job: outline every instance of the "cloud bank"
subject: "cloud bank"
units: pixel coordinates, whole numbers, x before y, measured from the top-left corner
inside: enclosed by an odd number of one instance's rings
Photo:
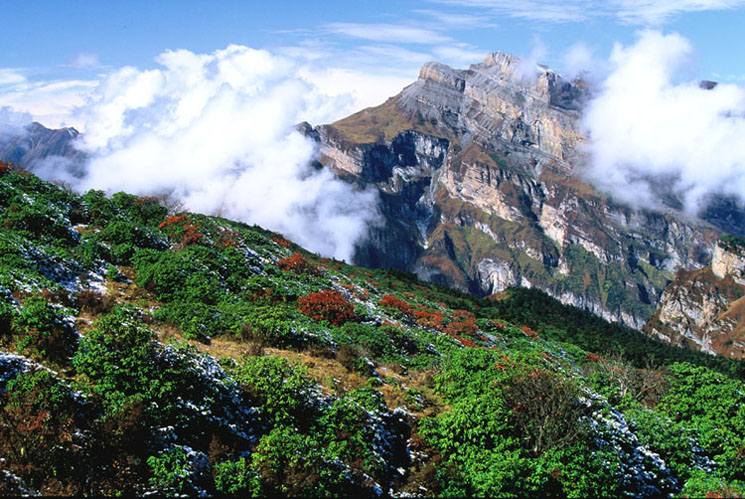
[[[352,257],[355,242],[365,235],[369,224],[375,223],[378,217],[376,194],[372,191],[357,192],[352,186],[337,179],[326,169],[318,171],[308,165],[314,154],[313,144],[293,129],[299,121],[321,119],[334,111],[334,100],[319,93],[316,87],[297,76],[297,68],[292,60],[242,46],[230,46],[210,54],[197,54],[183,50],[165,52],[157,58],[159,68],[145,71],[126,66],[108,74],[94,91],[90,101],[80,110],[85,132],[78,146],[90,156],[86,174],[80,179],[66,178],[80,189],[121,190],[141,195],[167,193],[182,199],[189,210],[222,216],[260,225],[282,233],[305,247],[322,254],[348,260]]]
[[[694,215],[704,206],[712,193],[736,196],[742,200],[745,192],[745,89],[731,84],[721,84],[714,86],[684,78],[691,73],[691,43],[679,34],[665,34],[655,31],[644,31],[634,45],[626,47],[616,45],[610,59],[611,71],[587,109],[584,120],[590,139],[591,164],[586,173],[593,183],[621,200],[637,205],[657,206],[660,193],[674,194],[681,199],[686,210]]]

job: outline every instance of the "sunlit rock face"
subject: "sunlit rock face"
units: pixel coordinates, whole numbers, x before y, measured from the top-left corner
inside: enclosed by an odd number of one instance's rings
[[[745,251],[741,247],[721,241],[715,248],[711,265],[696,271],[679,271],[675,279],[664,291],[658,309],[644,328],[645,332],[662,340],[680,346],[701,350],[708,353],[723,355],[732,358],[745,359]]]
[[[356,263],[398,268],[415,272],[424,279],[485,295],[495,293],[511,285],[539,287],[568,304],[580,306],[604,317],[640,329],[653,314],[665,288],[679,269],[698,269],[710,262],[718,235],[716,227],[671,209],[663,211],[636,210],[615,202],[582,180],[580,173],[587,159],[582,148],[586,141],[581,125],[581,110],[591,91],[583,80],[568,81],[544,66],[527,66],[514,56],[498,52],[488,55],[483,62],[460,71],[439,63],[425,63],[417,80],[382,105],[362,111],[330,125],[309,128],[306,134],[317,142],[319,162],[354,182],[373,184],[380,190],[386,224],[371,229],[368,239],[357,247]]]

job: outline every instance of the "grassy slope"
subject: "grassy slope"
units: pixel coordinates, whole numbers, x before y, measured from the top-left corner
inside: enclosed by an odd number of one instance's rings
[[[551,494],[576,495],[743,492],[742,435],[745,430],[744,364],[668,347],[554,301],[538,291],[512,290],[493,302],[429,285],[400,272],[363,269],[313,255],[269,231],[222,219],[192,214],[170,215],[157,200],[118,194],[109,199],[94,191],[79,197],[24,173],[0,172],[0,339],[0,458],[0,494],[34,490],[50,493],[92,493],[131,492],[257,494],[370,494],[405,491],[417,494]]]

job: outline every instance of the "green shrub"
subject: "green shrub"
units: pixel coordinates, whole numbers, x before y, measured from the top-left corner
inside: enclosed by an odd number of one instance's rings
[[[299,433],[289,426],[279,426],[262,438],[252,456],[252,466],[261,478],[261,496],[324,497],[344,495],[344,487],[346,480],[343,467],[324,458],[323,448],[313,436]]]
[[[277,347],[285,347],[298,346],[304,343],[304,336],[298,329],[297,312],[290,308],[278,306],[258,306],[250,309],[242,319],[240,334],[246,339],[260,340],[265,344]]]
[[[151,456],[147,459],[147,463],[151,470],[152,476],[149,481],[152,488],[161,494],[170,495],[198,495],[208,483],[206,474],[208,462],[205,456],[190,449],[186,450],[183,446],[177,445],[156,456]]]
[[[16,310],[11,304],[4,301],[0,297],[0,345],[9,342],[14,331],[14,329],[12,325],[17,314]]]
[[[285,359],[280,357],[243,357],[239,366],[235,369],[234,376],[253,402],[261,406],[261,417],[264,422],[271,425],[293,425],[300,428],[308,428],[319,412],[313,396],[315,386],[309,377],[304,367],[291,364]]]
[[[146,400],[152,397],[158,388],[156,381],[161,373],[154,361],[157,354],[152,331],[140,324],[138,314],[134,309],[126,307],[118,307],[97,322],[81,341],[78,350],[73,358],[73,364],[76,370],[87,377],[92,383],[89,389],[101,397],[109,410],[115,410],[123,405],[131,395],[141,394]]]
[[[241,457],[237,460],[233,461],[229,460],[214,464],[213,469],[215,487],[218,492],[232,496],[259,496],[261,488],[260,479],[256,472],[250,467],[250,463],[245,457]]]
[[[43,297],[32,297],[26,300],[16,320],[16,329],[19,335],[17,346],[20,351],[30,355],[61,364],[67,363],[75,350],[78,339],[74,329],[65,319],[61,310],[51,305]]]
[[[734,380],[704,367],[699,367],[684,363],[677,363],[670,366],[670,371],[674,378],[668,395],[663,398],[657,409],[675,422],[692,428],[697,432],[700,444],[716,463],[721,474],[727,480],[745,481],[745,441],[742,437],[745,433],[745,386],[743,382]]]

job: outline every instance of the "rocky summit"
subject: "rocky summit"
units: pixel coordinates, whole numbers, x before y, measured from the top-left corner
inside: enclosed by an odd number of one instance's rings
[[[369,108],[332,124],[301,129],[318,143],[320,163],[355,181],[376,186],[380,191],[385,224],[372,230],[368,239],[357,248],[356,262],[367,266],[404,268],[427,280],[484,295],[492,294],[514,285],[540,288],[563,302],[581,307],[605,318],[640,329],[653,314],[667,284],[679,269],[698,269],[710,263],[720,231],[709,222],[682,214],[673,208],[662,211],[634,210],[595,190],[578,175],[587,160],[582,148],[587,139],[581,127],[581,109],[591,93],[583,80],[568,81],[545,66],[527,66],[514,56],[498,52],[489,54],[482,63],[461,71],[436,62],[423,65],[418,80],[378,107]],[[716,222],[718,211],[712,208],[709,218]]]

